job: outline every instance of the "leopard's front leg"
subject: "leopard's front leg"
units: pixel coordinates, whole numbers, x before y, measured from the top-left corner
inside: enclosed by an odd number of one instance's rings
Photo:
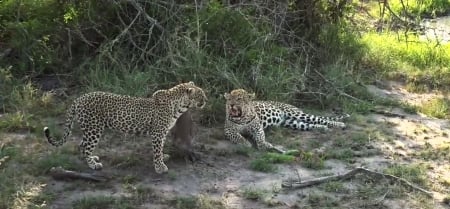
[[[251,147],[252,146],[250,142],[244,137],[240,134],[239,130],[231,126],[226,123],[225,126],[224,130],[225,134],[225,138],[233,143],[243,145],[249,147]]]
[[[273,145],[265,140],[265,135],[263,127],[261,124],[260,124],[251,128],[250,134],[251,132],[256,144],[258,149],[270,149],[274,148]]]
[[[156,173],[160,174],[164,173],[168,171],[168,167],[164,164],[164,155],[163,151],[165,139],[167,134],[167,131],[161,130],[157,130],[152,136],[152,147],[153,151],[154,165]]]

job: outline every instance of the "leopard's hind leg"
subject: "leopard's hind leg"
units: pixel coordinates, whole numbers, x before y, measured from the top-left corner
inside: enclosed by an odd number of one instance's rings
[[[86,123],[80,121],[80,126],[83,132],[83,137],[82,141],[79,146],[79,148],[85,159],[88,165],[91,169],[98,170],[102,168],[103,166],[101,162],[99,161],[99,157],[92,154],[102,135],[105,127],[106,126],[102,123],[94,123],[90,122]]]

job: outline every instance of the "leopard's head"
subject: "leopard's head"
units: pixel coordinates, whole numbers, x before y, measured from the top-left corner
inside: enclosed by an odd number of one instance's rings
[[[224,97],[226,101],[226,107],[227,117],[237,119],[241,119],[239,118],[246,119],[250,119],[254,117],[255,115],[254,108],[252,102],[255,98],[255,94],[253,93],[249,93],[243,89],[234,89],[236,90],[232,90],[230,93],[226,93],[225,92]]]
[[[186,83],[182,83],[176,86],[175,87],[181,90],[181,92],[185,98],[185,105],[189,108],[198,108],[202,109],[206,104],[207,100],[206,94],[205,94],[204,90],[194,84],[195,83],[191,81]]]

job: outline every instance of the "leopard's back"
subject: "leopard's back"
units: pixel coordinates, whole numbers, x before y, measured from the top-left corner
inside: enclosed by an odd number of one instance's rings
[[[93,124],[94,123],[102,123],[105,127],[117,130],[125,133],[144,132],[145,127],[150,127],[154,117],[154,112],[159,110],[151,98],[145,98],[135,97],[104,92],[92,92],[83,95],[74,101],[74,105],[77,110],[78,121],[81,123]]]

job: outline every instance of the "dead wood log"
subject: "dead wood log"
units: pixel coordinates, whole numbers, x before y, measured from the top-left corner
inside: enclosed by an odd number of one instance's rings
[[[69,180],[78,179],[90,181],[101,182],[107,181],[109,179],[107,176],[103,175],[79,172],[67,170],[59,166],[60,167],[52,167],[49,172],[49,173],[54,179],[59,180]]]
[[[286,180],[282,182],[282,187],[292,189],[298,189],[307,187],[333,181],[345,180],[351,178],[360,173],[364,174],[378,178],[385,178],[390,180],[399,182],[406,186],[419,191],[427,195],[428,196],[433,197],[433,192],[424,189],[402,178],[392,175],[374,171],[362,167],[358,167],[346,173],[329,176],[321,177],[302,182],[298,181],[299,182],[294,182]]]

